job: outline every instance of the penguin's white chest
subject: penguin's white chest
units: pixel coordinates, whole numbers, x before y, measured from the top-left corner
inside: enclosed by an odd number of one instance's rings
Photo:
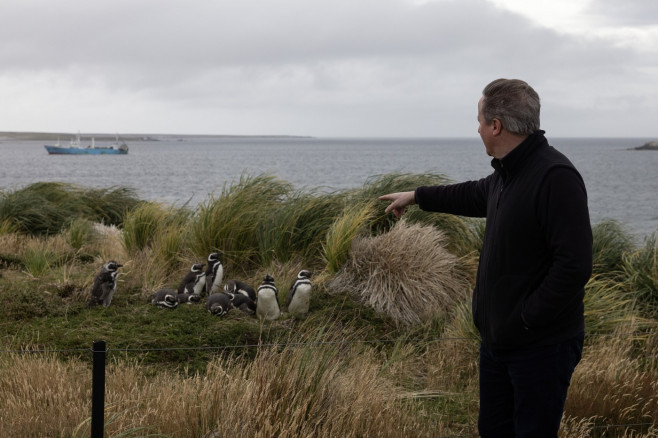
[[[197,275],[193,288],[193,293],[198,295],[202,293],[204,286],[205,288],[205,273],[204,273]]]
[[[273,320],[277,319],[280,315],[280,311],[279,304],[276,297],[274,290],[268,288],[264,288],[258,291],[257,306],[257,315],[262,318],[269,320]]]
[[[223,267],[224,266],[220,265],[219,266],[215,272],[213,282],[212,284],[210,293],[216,293],[219,289],[223,279]]]
[[[288,312],[297,314],[308,313],[310,303],[311,289],[311,284],[300,284],[296,289],[293,297],[288,307]]]

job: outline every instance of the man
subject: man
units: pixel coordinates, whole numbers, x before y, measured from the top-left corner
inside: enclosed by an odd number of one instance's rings
[[[423,210],[486,218],[486,226],[472,301],[473,318],[482,338],[480,353],[480,406],[478,426],[481,437],[557,437],[570,379],[581,356],[584,336],[584,287],[592,273],[592,238],[585,185],[579,173],[567,158],[548,144],[539,123],[540,105],[539,95],[522,80],[497,79],[486,86],[478,105],[479,133],[495,172],[481,180],[443,186],[419,187],[414,191],[387,194],[378,199],[392,201],[385,210],[401,217],[408,205],[417,204]]]

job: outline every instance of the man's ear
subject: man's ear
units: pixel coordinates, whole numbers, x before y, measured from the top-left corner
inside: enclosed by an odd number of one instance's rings
[[[492,133],[495,137],[495,135],[500,135],[502,132],[502,128],[503,130],[502,124],[500,120],[496,118],[494,118],[491,123],[492,127]]]

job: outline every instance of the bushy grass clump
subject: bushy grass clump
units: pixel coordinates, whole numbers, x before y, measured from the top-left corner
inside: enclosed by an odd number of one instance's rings
[[[628,284],[628,288],[632,291],[641,307],[653,318],[658,318],[658,232],[654,232],[652,235],[647,237],[643,246],[635,251],[624,253],[623,268]]]
[[[274,261],[285,262],[295,259],[307,260],[313,265],[318,265],[322,262],[323,244],[330,229],[336,218],[344,208],[345,196],[340,193],[323,194],[310,192],[295,191],[288,194],[282,202],[271,208],[267,215],[267,219],[260,222],[257,229],[259,244],[259,255],[263,265],[268,265]]]
[[[120,225],[126,212],[138,203],[133,190],[121,187],[109,189],[85,189],[72,184],[53,182],[44,182],[32,184],[17,190],[6,192],[0,192],[0,223],[4,223],[3,227],[12,227],[13,230],[30,235],[51,235],[60,233],[74,218],[85,218],[95,222],[102,222],[109,224]]]
[[[382,313],[387,315],[400,324],[412,325],[431,318],[438,314],[446,313],[470,293],[468,276],[459,269],[459,259],[446,249],[446,238],[444,233],[431,226],[424,226],[401,221],[387,233],[376,236],[357,239],[352,246],[349,261],[334,279],[331,288],[337,292],[348,291],[356,295],[367,305]]]
[[[324,255],[326,262],[326,267],[330,273],[335,273],[347,262],[352,244],[353,240],[368,231],[367,227],[378,213],[373,202],[368,203],[354,204],[345,208],[341,215],[337,217],[327,232],[326,239],[324,246]]]
[[[229,186],[225,186],[219,196],[213,196],[207,201],[199,205],[196,214],[188,226],[190,237],[190,250],[197,255],[206,255],[214,249],[220,250],[229,262],[231,268],[247,270],[259,265],[261,260],[259,256],[261,249],[259,240],[263,233],[259,225],[269,220],[271,212],[277,210],[279,204],[294,190],[290,184],[272,176],[261,175],[254,177],[242,176],[238,182]]]
[[[623,254],[633,251],[635,247],[632,234],[619,222],[614,220],[606,220],[592,226],[593,244],[593,273],[596,275],[602,275],[613,278],[619,278],[623,270]]]
[[[410,206],[404,217],[410,223],[430,224],[443,231],[447,236],[448,249],[458,255],[479,254],[484,230],[482,219],[474,218],[468,218],[452,215],[427,212],[421,210],[416,206]],[[374,176],[368,179],[362,188],[350,191],[350,198],[356,201],[367,201],[376,200],[379,196],[390,193],[415,190],[418,186],[425,186],[445,184],[452,182],[442,175],[434,174],[422,174],[392,173],[383,175]],[[395,225],[396,220],[392,214],[387,215],[381,214],[371,226],[373,235],[386,231]],[[388,202],[378,201],[382,213]]]

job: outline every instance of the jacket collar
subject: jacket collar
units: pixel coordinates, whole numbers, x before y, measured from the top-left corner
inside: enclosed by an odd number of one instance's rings
[[[544,135],[545,131],[541,130],[537,130],[501,159],[493,158],[491,162],[491,166],[500,173],[505,181],[508,176],[512,176],[523,164],[532,155],[540,149],[548,146],[548,142]]]

